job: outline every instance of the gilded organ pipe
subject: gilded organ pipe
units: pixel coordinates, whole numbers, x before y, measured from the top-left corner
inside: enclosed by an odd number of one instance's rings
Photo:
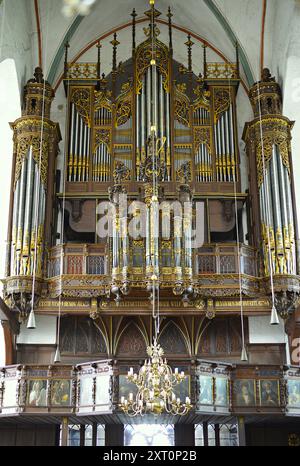
[[[280,100],[281,91],[279,86],[271,76],[268,70],[264,70],[261,80],[250,89],[250,97],[255,116],[254,121],[246,125],[243,137],[246,143],[250,160],[256,160],[256,186],[252,183],[252,192],[257,188],[258,193],[261,228],[261,249],[263,268],[265,276],[275,275],[293,275],[297,274],[294,230],[293,209],[293,204],[291,192],[290,145],[290,132],[293,125],[288,119],[282,116]]]

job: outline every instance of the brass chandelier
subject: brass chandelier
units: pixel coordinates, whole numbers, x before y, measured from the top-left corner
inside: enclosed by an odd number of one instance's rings
[[[146,359],[138,374],[133,372],[133,367],[128,373],[127,379],[136,385],[138,390],[136,396],[131,392],[128,399],[121,397],[121,407],[124,412],[131,417],[148,414],[158,415],[164,413],[175,415],[184,415],[188,413],[191,408],[191,402],[189,397],[186,397],[185,403],[181,402],[180,398],[175,396],[174,387],[182,382],[186,377],[183,371],[179,373],[178,369],[173,373],[171,368],[163,357],[164,351],[155,338],[153,344],[147,348],[148,360]]]
[[[173,373],[172,368],[168,364],[166,358],[163,358],[164,352],[158,341],[160,323],[159,318],[159,270],[158,259],[159,255],[158,232],[157,230],[158,220],[157,212],[158,208],[158,198],[159,154],[157,150],[156,127],[156,122],[151,127],[151,134],[149,141],[150,150],[152,158],[149,169],[150,173],[148,173],[152,179],[152,185],[149,190],[152,194],[148,207],[150,215],[149,242],[149,250],[147,255],[149,260],[148,269],[150,279],[148,287],[152,292],[150,299],[153,307],[153,316],[155,332],[154,340],[152,345],[147,347],[147,353],[149,358],[145,360],[144,364],[140,369],[136,374],[131,367],[126,379],[137,387],[137,393],[130,392],[128,399],[122,396],[120,402],[120,407],[124,413],[131,417],[140,416],[147,414],[159,415],[163,413],[182,416],[187,414],[192,407],[190,398],[186,397],[184,404],[174,392],[174,388],[183,382],[186,376],[183,370],[180,374],[177,367]],[[152,39],[152,58],[149,65],[156,74],[156,67],[154,41],[155,33],[155,16],[154,1],[150,0],[151,12],[151,21],[150,28]],[[152,115],[156,115],[155,108]]]

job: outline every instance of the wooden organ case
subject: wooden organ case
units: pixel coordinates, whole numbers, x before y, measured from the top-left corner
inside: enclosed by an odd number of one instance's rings
[[[112,182],[115,169],[122,166],[125,174],[123,181],[130,182],[134,191],[143,179],[141,172],[147,153],[147,142],[151,129],[151,122],[155,120],[158,138],[165,141],[160,157],[164,165],[162,180],[167,191],[173,192],[175,184],[182,180],[182,173],[188,173],[188,181],[195,193],[233,193],[233,184],[240,186],[236,115],[236,95],[239,83],[238,63],[207,63],[204,47],[204,73],[198,77],[192,71],[191,55],[192,41],[188,37],[189,70],[173,59],[172,46],[168,47],[155,36],[156,66],[151,66],[151,42],[149,38],[134,49],[133,58],[116,67],[117,41],[116,35],[112,42],[115,67],[109,75],[100,77],[100,63],[77,63],[67,64],[65,82],[68,98],[68,127],[66,193],[84,192],[88,193],[105,192]],[[151,102],[156,99],[156,115],[151,114]]]

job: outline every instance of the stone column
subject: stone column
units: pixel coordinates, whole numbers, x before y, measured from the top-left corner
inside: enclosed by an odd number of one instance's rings
[[[97,423],[93,423],[92,426],[92,446],[97,446],[97,431],[98,425]]]
[[[237,418],[238,432],[238,442],[239,446],[246,446],[246,441],[245,426],[245,422],[244,417],[240,416]]]
[[[215,446],[220,446],[220,428],[219,424],[215,424]]]
[[[208,446],[209,445],[208,436],[208,424],[207,422],[203,422],[202,426],[203,428],[203,438],[204,446]]]
[[[69,426],[68,419],[69,418],[65,417],[62,419],[61,430],[61,439],[60,446],[64,447],[67,446],[68,446],[69,432]]]
[[[86,426],[84,425],[80,425],[80,446],[85,446],[85,432]]]

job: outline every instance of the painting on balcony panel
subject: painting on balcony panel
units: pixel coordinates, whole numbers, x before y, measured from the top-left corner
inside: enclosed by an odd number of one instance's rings
[[[300,380],[288,380],[287,382],[288,396],[288,404],[291,406],[300,408]]]
[[[176,398],[180,398],[181,402],[185,403],[186,397],[190,397],[190,377],[188,374],[183,381],[174,387],[173,391],[176,396]],[[179,372],[181,372],[181,370],[184,370],[186,374],[186,368],[179,368]]]
[[[98,375],[96,378],[96,405],[102,407],[102,409],[106,407],[109,408],[110,400],[110,383],[111,375]]]
[[[239,406],[247,406],[252,407],[250,406],[255,406],[256,402],[255,386],[255,382],[254,380],[246,379],[242,379],[240,380],[236,380],[234,384],[234,391],[236,403]]]
[[[82,377],[80,380],[80,406],[92,407],[93,405],[93,388],[94,378],[92,377]]]
[[[55,380],[52,385],[51,394],[51,405],[54,406],[69,406],[71,402],[71,395],[70,397],[71,389],[71,384],[69,380]]]
[[[47,405],[47,380],[40,379],[38,380],[32,380],[28,381],[27,402],[28,405],[34,407],[42,407]]]
[[[212,405],[213,403],[213,377],[209,376],[200,375],[200,396],[199,401],[200,399],[200,404]]]
[[[130,393],[133,393],[134,397],[137,393],[137,386],[128,380],[126,375],[120,375],[119,378],[119,399],[120,401],[123,396],[126,399],[128,399]]]
[[[223,377],[216,377],[215,380],[215,405],[222,406],[228,406],[229,404],[229,396],[228,383],[228,379]]]
[[[279,406],[280,404],[280,393],[279,384],[278,380],[260,380],[259,385],[260,400],[260,404],[263,406]]]

